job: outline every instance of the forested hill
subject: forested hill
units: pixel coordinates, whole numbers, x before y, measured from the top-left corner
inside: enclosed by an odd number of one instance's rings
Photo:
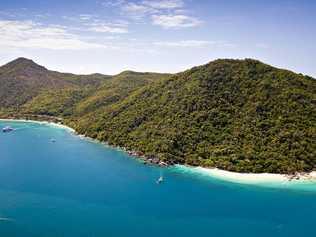
[[[118,146],[124,146],[131,150],[141,151],[148,156],[157,156],[161,159],[169,162],[219,168],[241,172],[266,172],[289,173],[297,171],[312,171],[316,166],[316,83],[314,79],[283,70],[277,69],[254,60],[218,60],[200,67],[196,67],[167,79],[149,85],[133,94],[124,100],[98,111],[98,116],[91,114],[74,120],[73,126],[80,132]]]
[[[156,157],[169,163],[176,163],[214,167],[241,172],[257,172],[290,173],[316,170],[316,82],[313,78],[285,70],[275,68],[255,60],[217,60],[175,75],[145,74],[127,72],[129,80],[124,79],[124,73],[111,79],[68,106],[64,101],[70,98],[67,94],[52,114],[52,108],[47,109],[51,103],[42,103],[43,99],[33,99],[19,108],[18,112],[46,113],[64,117],[67,124],[75,128],[78,132],[114,145],[143,153],[146,157]],[[42,94],[43,98],[54,101],[62,96]],[[49,92],[54,94],[55,90]]]
[[[19,58],[1,67],[0,68],[0,106],[8,108],[20,106],[44,91],[64,89],[79,89],[83,87],[98,87],[108,76],[97,74],[86,76],[77,75],[66,73],[61,73],[48,70],[44,67],[37,64],[31,60],[24,58]]]
[[[127,71],[117,75],[112,76],[99,74],[83,75],[78,75],[67,73],[61,73],[49,70],[44,67],[37,64],[31,60],[24,58],[18,58],[0,68],[0,111],[27,114],[34,114],[66,117],[75,113],[80,114],[89,113],[103,106],[111,104],[127,96],[132,92],[153,81],[170,75],[155,73],[140,73],[131,71]]]

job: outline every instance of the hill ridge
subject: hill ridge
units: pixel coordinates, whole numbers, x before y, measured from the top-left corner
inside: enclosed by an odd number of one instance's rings
[[[15,107],[10,114],[22,114],[45,115],[63,117],[65,123],[80,133],[115,146],[120,146],[148,158],[166,162],[170,164],[177,163],[198,166],[213,167],[240,172],[259,172],[282,173],[308,172],[316,169],[316,81],[311,77],[267,65],[257,60],[247,59],[243,60],[219,59],[173,75],[168,74],[124,72],[115,76],[91,78],[90,76],[80,77],[62,74],[58,79],[65,83],[61,88],[51,87],[46,90],[27,98],[24,102],[16,103],[12,96],[10,101]],[[6,107],[0,103],[0,115],[8,113]],[[4,87],[0,84],[0,98]],[[12,84],[8,83],[8,89],[12,88]],[[26,91],[24,95],[30,94]]]

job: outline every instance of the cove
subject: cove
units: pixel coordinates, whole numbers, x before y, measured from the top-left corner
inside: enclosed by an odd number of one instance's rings
[[[175,167],[165,169],[145,165],[122,152],[104,145],[83,139],[65,129],[45,124],[9,121],[0,121],[0,127],[10,126],[16,129],[13,133],[0,133],[0,236],[46,237],[68,236],[66,237],[91,236],[99,237],[108,236],[122,237],[129,236],[145,237],[180,236],[196,237],[211,236],[316,236],[315,222],[316,204],[316,188],[311,183],[306,190],[302,184],[294,184],[292,188],[283,188],[236,184]],[[165,179],[163,184],[157,186],[156,181],[162,173]]]

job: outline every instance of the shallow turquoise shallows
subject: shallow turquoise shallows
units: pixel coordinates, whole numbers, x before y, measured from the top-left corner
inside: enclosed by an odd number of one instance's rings
[[[230,183],[173,168],[164,169],[145,165],[121,152],[81,138],[64,129],[36,123],[14,122],[0,121],[0,127],[11,126],[16,129],[13,133],[0,133],[0,237],[7,237],[112,237],[134,236],[139,237],[174,237],[179,236],[206,237],[241,236],[245,237],[276,236],[296,237],[307,236],[316,236],[316,190],[288,189],[271,188]],[[159,185],[155,182],[162,174],[166,180]]]

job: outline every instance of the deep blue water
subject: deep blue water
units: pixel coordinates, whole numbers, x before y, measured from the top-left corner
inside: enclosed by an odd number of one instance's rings
[[[291,189],[278,189],[235,184],[180,171],[174,168],[164,169],[145,165],[129,157],[124,153],[80,138],[63,129],[34,123],[8,122],[0,121],[0,128],[9,125],[17,129],[11,133],[0,133],[0,236],[7,237],[19,236],[28,237],[58,237],[62,236],[73,237],[108,237],[135,236],[139,237],[188,236],[192,237],[247,236],[251,237],[270,236],[298,237],[303,236],[316,236],[316,192]],[[159,186],[155,182],[162,172],[166,181]],[[55,143],[51,142],[51,138],[57,139]]]

